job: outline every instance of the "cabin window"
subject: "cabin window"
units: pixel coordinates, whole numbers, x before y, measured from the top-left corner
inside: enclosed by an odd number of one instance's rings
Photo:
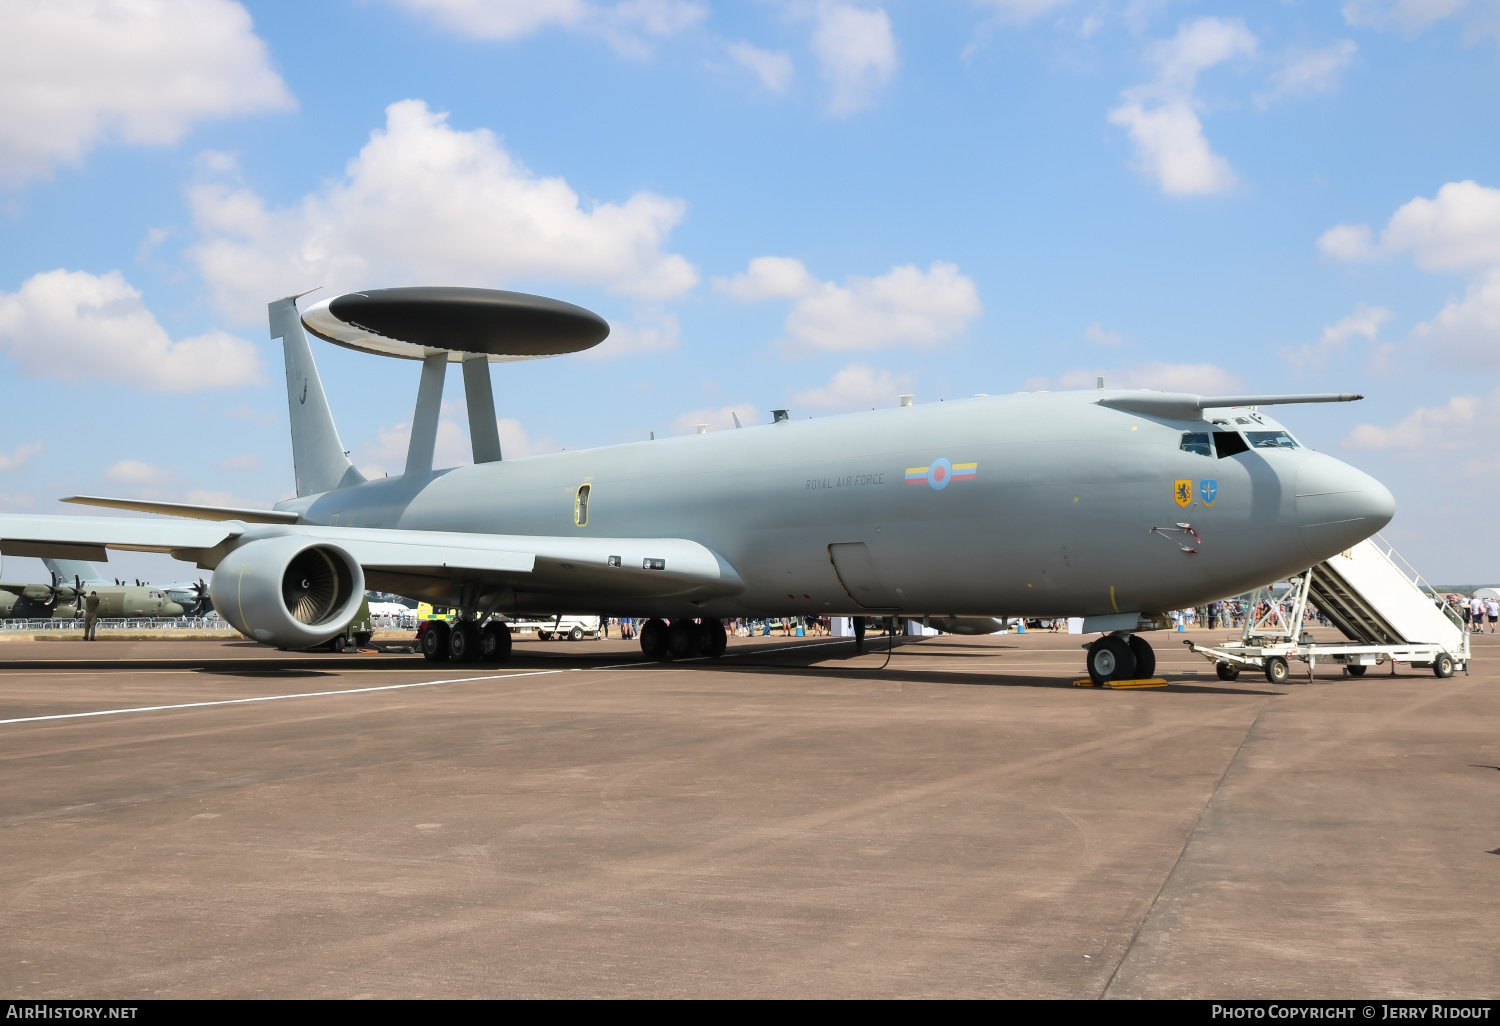
[[[1183,434],[1180,445],[1182,451],[1189,452],[1212,458],[1213,454],[1209,433],[1188,432]]]
[[[1254,431],[1246,433],[1251,446],[1258,449],[1279,448],[1295,448],[1299,447],[1297,442],[1285,431]]]
[[[1232,431],[1217,431],[1213,433],[1214,444],[1220,459],[1239,454],[1248,450],[1249,446],[1239,432]]]
[[[575,524],[579,527],[586,527],[588,523],[588,507],[591,489],[591,485],[585,484],[578,487],[575,499],[574,514]]]

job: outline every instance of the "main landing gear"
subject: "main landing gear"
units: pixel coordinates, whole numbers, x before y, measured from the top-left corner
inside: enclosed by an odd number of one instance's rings
[[[424,621],[419,636],[419,647],[427,661],[496,664],[506,662],[511,655],[512,637],[508,624],[503,621],[490,619],[481,624],[467,618],[451,623],[441,620]]]
[[[1155,651],[1143,638],[1135,634],[1126,635],[1112,634],[1100,638],[1087,647],[1087,670],[1094,684],[1101,685],[1108,681],[1149,679],[1155,675]]]
[[[727,648],[727,633],[722,623],[715,619],[675,619],[669,622],[653,618],[643,625],[640,632],[640,645],[646,658],[654,661],[702,657],[719,658]]]

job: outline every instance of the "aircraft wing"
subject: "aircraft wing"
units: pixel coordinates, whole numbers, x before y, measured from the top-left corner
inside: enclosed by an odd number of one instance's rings
[[[369,586],[405,594],[446,596],[465,583],[487,589],[506,587],[525,592],[598,597],[664,597],[691,593],[714,597],[738,593],[744,586],[734,569],[714,552],[693,540],[676,538],[616,538],[510,535],[294,525],[248,524],[244,522],[0,514],[0,554],[106,560],[106,549],[163,552],[212,570],[235,549],[256,539],[292,535],[314,538],[343,548],[364,568]]]

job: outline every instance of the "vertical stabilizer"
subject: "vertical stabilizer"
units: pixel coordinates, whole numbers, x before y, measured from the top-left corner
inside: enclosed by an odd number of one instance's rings
[[[283,339],[296,488],[299,497],[359,483],[365,480],[354,467],[342,447],[296,306],[296,296],[276,300],[269,304],[270,335]]]

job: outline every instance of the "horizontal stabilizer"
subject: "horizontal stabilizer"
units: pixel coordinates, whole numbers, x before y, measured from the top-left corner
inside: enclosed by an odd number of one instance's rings
[[[184,517],[201,520],[220,521],[236,520],[248,523],[277,524],[292,524],[298,520],[297,514],[283,511],[258,509],[211,506],[173,502],[87,496],[70,496],[62,499],[63,502],[140,512]]]

